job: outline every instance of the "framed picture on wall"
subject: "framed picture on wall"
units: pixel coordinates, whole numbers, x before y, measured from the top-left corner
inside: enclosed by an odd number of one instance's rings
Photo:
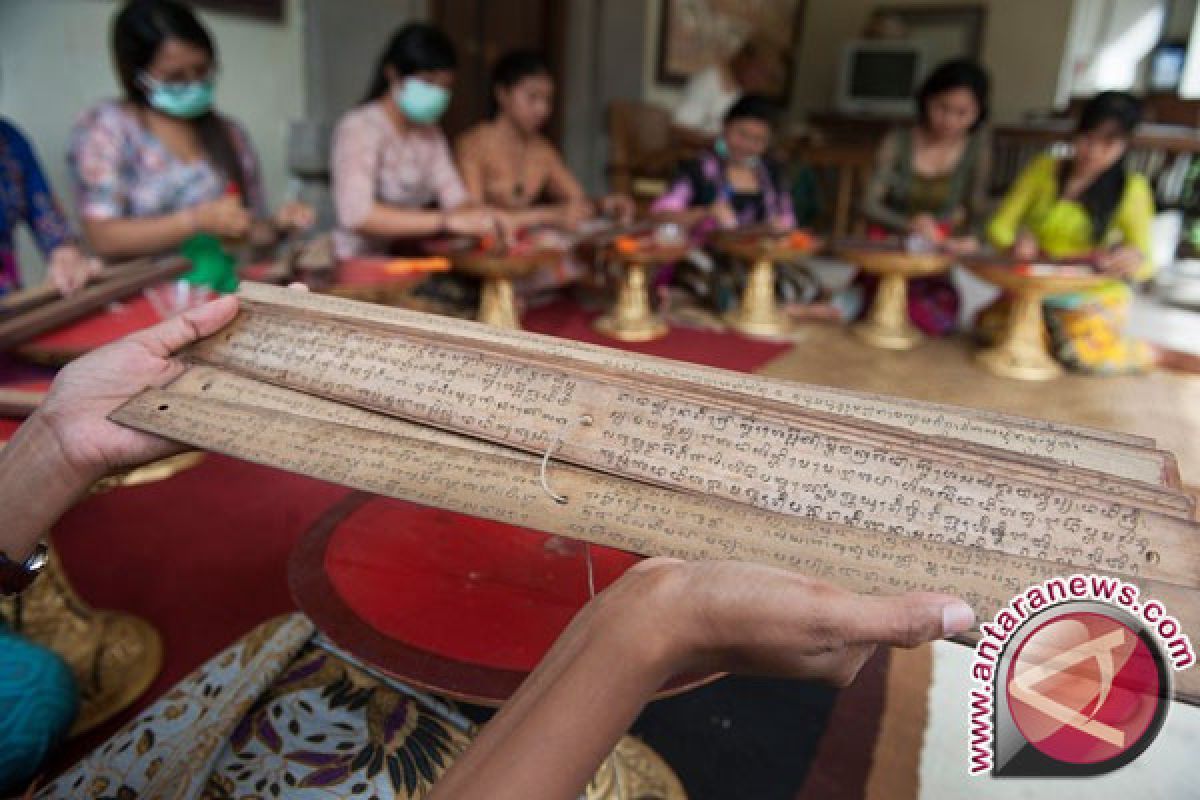
[[[790,56],[800,33],[805,0],[660,0],[660,25],[657,61],[657,81],[669,85],[682,85],[692,74],[729,58],[743,42],[752,37],[761,37],[774,43],[782,53]],[[775,95],[785,96],[790,86],[791,69],[790,62],[785,74],[781,75]]]
[[[285,0],[191,0],[192,4],[198,7],[221,11],[244,14],[274,21],[283,21]]]
[[[904,32],[906,40],[921,45],[927,66],[932,67],[949,59],[965,57],[977,59],[981,56],[987,9],[980,5],[965,4],[940,6],[886,6],[876,9],[872,16],[874,21],[890,17],[897,21]]]

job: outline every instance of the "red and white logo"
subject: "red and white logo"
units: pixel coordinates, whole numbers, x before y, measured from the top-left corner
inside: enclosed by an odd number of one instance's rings
[[[1154,740],[1162,726],[1171,701],[1173,673],[1194,666],[1196,658],[1189,636],[1159,602],[1141,597],[1137,587],[1114,578],[1078,575],[1051,579],[1027,589],[980,626],[981,636],[971,665],[976,687],[970,691],[969,772],[999,776],[1079,776],[1105,774],[1137,758]]]
[[[1158,649],[1125,622],[1114,617],[1111,607],[1103,612],[1074,610],[1069,605],[1051,618],[1038,623],[1016,647],[1003,678],[1010,720],[1025,743],[1051,760],[1066,765],[1101,765],[1119,759],[1153,738],[1167,708],[1166,673]]]

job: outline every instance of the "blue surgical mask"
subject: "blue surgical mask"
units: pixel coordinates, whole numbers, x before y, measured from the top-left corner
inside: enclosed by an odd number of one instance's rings
[[[446,110],[450,101],[451,93],[448,89],[415,77],[408,77],[402,84],[393,90],[393,100],[406,117],[419,124],[430,124],[436,122]]]
[[[151,107],[170,116],[188,119],[194,118],[209,112],[213,108],[214,83],[211,78],[204,80],[181,83],[168,83],[158,80],[144,73],[140,79],[146,91],[146,99]]]

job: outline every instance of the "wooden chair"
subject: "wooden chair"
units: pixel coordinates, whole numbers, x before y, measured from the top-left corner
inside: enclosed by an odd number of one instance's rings
[[[875,148],[865,143],[839,144],[828,144],[816,142],[801,142],[788,149],[789,158],[812,169],[816,175],[821,197],[822,212],[816,228],[837,237],[863,233],[865,226],[859,210],[859,204],[865,193],[874,162]]]
[[[607,171],[611,191],[632,195],[641,210],[665,190],[679,160],[687,154],[672,141],[670,112],[662,107],[637,101],[617,100],[610,105],[608,119],[610,156]]]

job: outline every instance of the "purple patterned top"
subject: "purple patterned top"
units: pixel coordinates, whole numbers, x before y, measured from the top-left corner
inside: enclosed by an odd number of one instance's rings
[[[654,202],[652,210],[656,212],[675,212],[710,205],[723,196],[730,204],[737,217],[739,226],[772,223],[788,228],[795,227],[796,222],[790,193],[783,185],[782,172],[774,162],[767,158],[759,159],[757,165],[759,192],[739,192],[729,185],[725,174],[724,161],[715,152],[707,152],[699,157],[682,163],[676,178],[667,191]]]

